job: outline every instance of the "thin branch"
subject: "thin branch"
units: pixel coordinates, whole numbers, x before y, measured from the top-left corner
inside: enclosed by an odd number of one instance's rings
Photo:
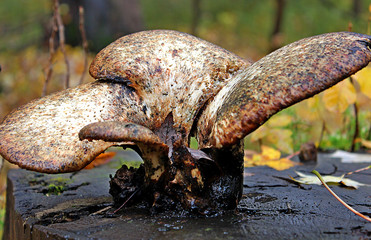
[[[371,222],[371,218],[368,217],[360,213],[351,207],[346,203],[331,190],[325,182],[322,177],[318,172],[319,171],[313,170],[312,173],[316,175],[325,187],[338,201],[352,212],[357,215],[366,220]]]
[[[318,149],[322,148],[321,147],[321,144],[323,140],[324,135],[326,128],[326,124],[324,120],[322,120],[322,126],[319,139],[318,142]]]
[[[297,151],[291,154],[284,158],[290,159],[300,154],[300,151]]]
[[[121,208],[125,206],[130,199],[141,189],[139,188],[133,192],[121,206],[112,213],[110,214],[114,214],[118,212]]]
[[[107,206],[109,207],[106,207],[91,214],[89,215],[92,216],[97,215],[106,211],[112,208],[112,206]]]
[[[350,151],[353,152],[354,152],[356,147],[357,141],[357,140],[360,136],[359,131],[359,115],[358,106],[356,102],[353,104],[354,112],[355,121],[354,126],[354,132],[351,146]],[[354,86],[354,81],[352,77],[350,77],[350,81],[353,86]]]
[[[350,172],[349,172],[345,175],[350,175],[356,173],[360,173],[358,172],[364,171],[370,169],[371,169],[371,165],[366,167]]]
[[[84,26],[84,10],[83,6],[79,6],[79,27],[82,39],[82,44],[84,51],[84,65],[79,84],[82,84],[84,80],[85,75],[87,70],[88,62],[88,44],[86,36],[86,34]]]
[[[60,49],[63,54],[66,67],[66,73],[65,84],[65,88],[69,88],[70,72],[70,68],[68,59],[65,48],[65,42],[64,27],[62,19],[60,14],[59,7],[59,0],[54,0],[54,4],[56,17],[59,33],[59,45]]]
[[[45,81],[43,86],[42,95],[43,96],[45,96],[47,93],[47,87],[49,83],[52,76],[53,70],[53,59],[55,52],[55,44],[54,44],[56,33],[58,30],[58,28],[56,24],[56,13],[55,10],[53,16],[51,20],[51,24],[52,28],[51,27],[51,32],[49,40],[49,49],[48,66],[46,70],[45,77]]]

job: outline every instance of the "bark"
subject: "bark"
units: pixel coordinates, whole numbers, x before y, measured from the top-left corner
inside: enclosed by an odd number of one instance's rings
[[[286,3],[286,0],[276,0],[276,11],[274,20],[273,25],[273,30],[271,34],[271,38],[270,43],[271,41],[270,52],[271,52],[281,47],[283,43],[282,34],[282,26],[284,15],[284,11]]]
[[[201,7],[200,9],[201,0],[192,0],[192,18],[191,27],[191,31],[190,31],[192,35],[197,36],[198,34],[198,29],[201,16]]]

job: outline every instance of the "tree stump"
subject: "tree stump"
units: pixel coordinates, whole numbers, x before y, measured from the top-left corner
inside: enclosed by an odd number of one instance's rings
[[[302,165],[283,171],[277,171],[268,167],[255,167],[245,169],[243,197],[239,204],[236,212],[227,212],[211,217],[191,217],[181,212],[152,215],[140,206],[120,209],[116,214],[110,214],[116,209],[109,193],[109,174],[113,175],[120,166],[120,161],[116,160],[104,166],[78,172],[58,175],[42,174],[20,169],[11,170],[8,175],[6,221],[3,239],[278,239],[365,239],[371,237],[371,224],[350,212],[329,194],[323,186],[315,185],[298,185],[289,181],[289,176],[296,176],[294,170],[308,173],[315,168],[322,174],[330,174],[337,176],[369,165],[371,163],[343,163],[338,159],[330,158],[324,154],[320,154],[317,165]],[[345,201],[363,214],[371,216],[371,188],[365,186],[355,190],[333,185],[332,189]],[[370,170],[348,176],[352,179],[367,184],[371,184],[371,175]]]

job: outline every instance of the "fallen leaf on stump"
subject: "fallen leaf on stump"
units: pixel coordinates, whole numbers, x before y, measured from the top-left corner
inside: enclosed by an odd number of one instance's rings
[[[248,154],[250,152],[245,152],[244,161],[244,166],[246,167],[261,166],[268,166],[275,169],[279,171],[285,170],[297,165],[299,165],[299,163],[289,160],[291,159],[285,158],[281,158],[281,152],[273,148],[266,146],[262,146],[262,153]]]
[[[371,185],[361,183],[344,177],[346,175],[338,176],[333,176],[329,175],[327,176],[323,176],[324,181],[329,185],[338,185],[351,188],[357,189],[361,186],[366,186],[370,187]],[[314,175],[310,175],[295,171],[295,172],[299,177],[300,178],[296,179],[290,176],[291,179],[296,182],[302,184],[307,184],[307,185],[311,184],[320,185],[322,184],[320,180]]]
[[[92,169],[98,166],[108,163],[116,154],[115,152],[105,152],[107,153],[102,153],[95,158],[91,163],[87,165],[84,169]]]

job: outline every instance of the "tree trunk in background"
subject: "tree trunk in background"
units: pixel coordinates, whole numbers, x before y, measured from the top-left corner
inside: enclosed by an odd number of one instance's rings
[[[355,19],[359,18],[362,8],[362,0],[353,0],[353,15],[354,19]]]
[[[200,4],[201,0],[192,0],[192,17],[191,30],[191,34],[195,36],[199,35],[198,34],[198,27],[200,19],[201,13]]]
[[[282,25],[284,13],[285,4],[285,0],[276,0],[276,13],[273,24],[274,24],[273,30],[271,34],[270,45],[270,52],[271,52],[281,47],[283,43],[282,34]]]
[[[82,5],[85,11],[85,26],[87,38],[89,42],[89,50],[97,52],[116,39],[124,35],[139,31],[144,30],[144,23],[141,10],[140,1],[136,0],[107,0],[103,1],[99,0],[64,0],[60,3],[66,3],[69,7],[69,12],[63,16],[66,27],[66,40],[69,45],[81,45],[81,38],[79,28],[79,6]]]

